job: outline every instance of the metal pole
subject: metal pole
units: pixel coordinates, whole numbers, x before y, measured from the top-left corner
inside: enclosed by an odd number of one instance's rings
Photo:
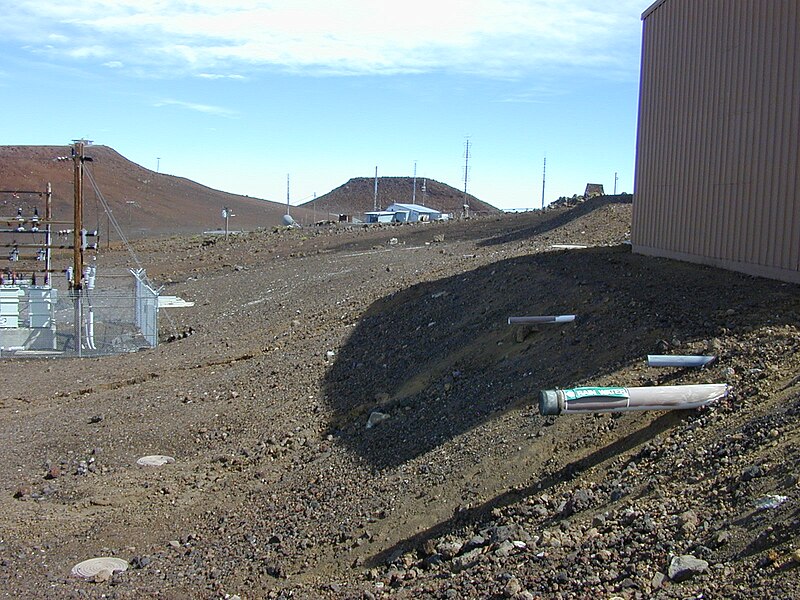
[[[545,154],[543,162],[543,176],[542,189],[541,208],[543,209],[544,208],[545,198],[545,194],[546,172],[546,154]]]
[[[417,165],[417,161],[415,161],[414,164],[413,186],[412,197],[412,204],[416,204],[416,183]]]
[[[378,168],[376,165],[375,170],[374,190],[373,207],[373,211],[377,211],[378,185]]]
[[[50,222],[52,218],[52,187],[50,182],[48,182],[46,194],[45,215],[46,224],[45,229],[45,277],[44,282],[45,286],[50,286],[51,255],[51,224]]]
[[[466,141],[465,160],[464,183],[464,212],[466,217],[468,217],[467,185],[468,181],[468,174],[469,152],[469,137]]]

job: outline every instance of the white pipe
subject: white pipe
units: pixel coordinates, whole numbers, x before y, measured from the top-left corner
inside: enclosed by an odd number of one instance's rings
[[[695,385],[618,388],[602,387],[590,387],[559,390],[541,390],[539,397],[539,410],[542,415],[554,415],[576,413],[619,412],[650,410],[669,410],[697,408],[727,396],[728,389],[726,384],[700,384]]]
[[[647,355],[648,365],[654,367],[703,367],[709,364],[715,360],[717,356],[691,355]]]
[[[94,316],[93,305],[87,289],[86,292],[86,299],[88,307],[88,313],[86,317],[85,327],[86,347],[91,350],[95,350],[96,348],[94,342]]]
[[[511,325],[532,324],[555,323],[565,323],[574,321],[576,315],[556,315],[552,316],[532,316],[508,317],[508,324]]]
[[[87,327],[87,344],[90,349],[94,350],[96,349],[94,341],[94,314],[92,306],[90,305],[89,309]]]

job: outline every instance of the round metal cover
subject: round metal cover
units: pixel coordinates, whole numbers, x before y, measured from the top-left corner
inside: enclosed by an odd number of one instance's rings
[[[112,557],[101,557],[84,560],[73,567],[71,573],[76,576],[87,579],[91,579],[99,573],[103,571],[107,571],[111,573],[123,571],[127,570],[128,564],[126,560]]]
[[[141,457],[137,461],[138,466],[152,466],[156,467],[175,462],[175,460],[173,457],[164,455],[150,455]]]

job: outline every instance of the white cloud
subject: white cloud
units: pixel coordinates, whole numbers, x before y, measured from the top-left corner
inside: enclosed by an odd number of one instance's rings
[[[552,102],[554,98],[564,95],[564,91],[545,88],[536,89],[510,94],[500,98],[497,102],[514,104],[518,103],[527,104],[540,104]]]
[[[102,58],[106,57],[110,54],[110,50],[106,47],[101,45],[93,45],[91,46],[78,46],[67,49],[66,54],[71,57],[76,59],[93,58]]]
[[[174,106],[185,109],[202,113],[231,118],[237,116],[237,112],[221,107],[197,103],[186,102],[172,99],[165,99],[154,104],[155,107]]]
[[[639,42],[639,13],[649,5],[649,0],[478,0],[430,0],[423,2],[385,0],[231,0],[85,0],[73,6],[54,0],[15,0],[0,26],[0,34],[32,46],[46,37],[54,52],[68,53],[77,58],[102,57],[134,65],[204,73],[262,67],[317,73],[380,74],[444,70],[510,77],[535,70],[570,67],[606,67],[636,70],[621,57],[629,54],[630,46]]]
[[[196,77],[204,79],[217,80],[224,79],[239,80],[243,80],[246,78],[243,75],[229,74],[203,73],[197,73]]]

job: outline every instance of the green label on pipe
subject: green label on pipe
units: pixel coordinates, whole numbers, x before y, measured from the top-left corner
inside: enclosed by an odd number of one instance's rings
[[[582,388],[565,389],[563,392],[566,400],[573,400],[590,397],[629,398],[629,394],[627,388],[615,387],[580,387]]]

